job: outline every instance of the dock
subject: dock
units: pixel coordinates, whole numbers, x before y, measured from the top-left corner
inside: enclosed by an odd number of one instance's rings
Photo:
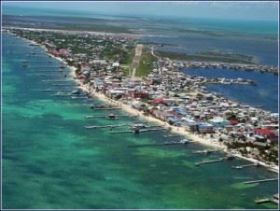
[[[131,145],[127,146],[131,148],[144,147],[160,146],[180,145],[189,144],[187,143],[191,142],[185,139],[182,140],[178,141],[165,142],[161,143],[149,144]]]
[[[271,202],[271,199],[267,198],[264,198],[260,199],[256,199],[255,202],[257,204],[259,204]]]
[[[276,203],[274,204],[279,204],[279,193],[275,193],[277,194],[274,194],[271,200],[271,202]]]
[[[229,154],[227,156],[217,159],[212,160],[208,160],[197,162],[194,164],[197,166],[204,164],[209,164],[219,162],[226,160],[230,160],[229,161],[234,159],[235,157],[233,155]]]
[[[71,96],[71,99],[91,99],[87,96]]]
[[[232,166],[232,168],[237,169],[242,169],[248,167],[255,167],[253,166],[258,167],[261,165],[258,163],[251,163],[253,164],[249,164],[234,166]]]
[[[96,125],[84,126],[86,129],[96,129],[109,128],[113,128],[127,126],[127,124],[119,124],[117,125],[108,125],[100,126]]]
[[[203,161],[199,162],[196,162],[195,165],[198,166],[202,165],[203,164],[210,164],[220,162],[225,160],[225,158],[218,158],[220,159],[208,160]]]
[[[47,89],[43,90],[45,89],[37,89],[32,91],[41,92],[54,92],[56,90]]]
[[[41,80],[44,82],[59,82],[70,81],[74,81],[72,79],[68,78],[64,79],[51,79]]]
[[[217,152],[217,150],[199,150],[191,152],[194,154],[203,154],[207,155],[214,152]]]
[[[76,86],[76,84],[50,84],[53,86]]]
[[[65,69],[65,66],[32,66],[32,68],[43,68],[41,69],[46,68],[54,68],[61,69]]]
[[[99,116],[90,116],[92,115],[85,116],[86,119],[95,118],[107,118],[114,119],[112,118],[113,116],[109,114],[107,115],[103,116],[105,115]],[[129,115],[115,115],[114,114],[115,118],[122,117],[135,117],[137,116]]]
[[[165,138],[170,138],[177,137],[181,137],[183,135],[177,135],[174,134],[170,135],[164,135]]]
[[[110,132],[116,134],[127,133],[131,133],[138,134],[142,133],[149,132],[159,131],[166,130],[165,128],[158,128],[154,129],[146,129],[142,130],[144,129],[140,130],[141,129],[137,130],[139,129],[134,130],[124,131],[118,131]]]
[[[89,108],[96,110],[109,110],[122,109],[119,107],[96,107],[92,106]]]
[[[256,199],[255,202],[256,204],[269,203],[273,203],[278,205],[279,203],[279,192],[278,194],[274,194],[271,198],[266,197],[268,198]]]
[[[31,73],[27,73],[33,76],[43,77],[54,76],[58,76],[56,75],[62,72],[53,72],[47,73],[33,72],[29,72]]]
[[[64,96],[71,96],[71,93],[68,93],[58,92],[54,94],[51,95],[54,96],[60,97],[61,95],[61,97]]]
[[[31,71],[30,70],[27,72],[34,73],[45,73],[52,72],[50,73],[57,72],[61,72],[61,70],[43,70],[33,71],[35,70]],[[32,68],[33,68],[33,67],[32,66]]]
[[[279,179],[277,178],[269,178],[267,179],[254,180],[242,182],[245,184],[251,184],[260,183],[269,182],[276,181]]]

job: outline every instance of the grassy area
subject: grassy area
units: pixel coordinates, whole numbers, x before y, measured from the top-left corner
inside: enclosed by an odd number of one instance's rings
[[[120,62],[121,64],[129,66],[132,62],[134,55],[134,51],[135,51],[134,47],[130,47],[127,51],[128,52],[123,52]]]
[[[185,54],[181,53],[171,52],[157,51],[156,54],[162,57],[167,57],[171,59],[179,60],[192,61],[196,61],[215,62],[220,62],[235,63],[254,64],[253,57],[247,55],[233,54],[226,53],[210,52],[201,52],[197,54]]]
[[[25,16],[3,15],[3,25],[8,26],[15,26],[31,28],[59,29],[64,30],[71,30],[94,31],[101,32],[124,33],[133,33],[128,29],[130,28],[119,25],[114,25],[110,23],[104,19],[86,18],[80,17],[67,17],[43,16],[39,17],[31,16]]]
[[[133,47],[131,47],[121,58],[120,63],[123,69],[124,74],[127,76],[129,75],[130,71],[130,67],[133,60],[135,48]]]
[[[129,76],[130,72],[130,67],[127,65],[122,65],[122,69],[125,76]]]
[[[150,50],[149,52],[146,48],[143,52],[143,53],[141,57],[139,65],[136,71],[136,76],[141,77],[148,75],[153,68],[153,62],[157,60],[156,59],[155,57],[151,55]]]
[[[133,33],[126,28],[125,27],[109,25],[93,24],[83,24],[77,25],[73,24],[69,24],[65,25],[61,24],[56,26],[57,28],[67,30],[82,30],[93,31],[102,32],[119,33]]]

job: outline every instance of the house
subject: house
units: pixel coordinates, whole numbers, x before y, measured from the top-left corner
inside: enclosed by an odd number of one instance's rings
[[[164,99],[163,97],[158,97],[160,98],[156,98],[152,100],[152,104],[159,105],[160,104],[167,105],[167,104]]]
[[[264,128],[258,128],[254,130],[255,134],[258,135],[271,139],[275,138],[276,135],[275,134],[272,130]]]
[[[216,127],[226,127],[224,126],[228,125],[228,121],[225,119],[221,117],[214,117],[213,119],[209,120],[210,123]]]
[[[215,131],[213,129],[213,125],[208,123],[201,123],[199,124],[198,125],[198,131],[201,133],[212,133]]]
[[[196,123],[193,119],[189,118],[182,118],[181,121],[181,126],[185,128],[187,130],[193,132],[198,132],[198,123]]]

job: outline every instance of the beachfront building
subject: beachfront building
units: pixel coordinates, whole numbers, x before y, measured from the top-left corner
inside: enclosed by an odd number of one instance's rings
[[[110,35],[99,35],[81,34],[73,35],[48,32],[42,37],[40,32],[20,31],[22,36],[44,44],[50,53],[64,59],[70,64],[76,67],[76,77],[94,91],[102,93],[109,98],[128,105],[136,109],[161,120],[167,124],[180,127],[187,131],[204,135],[214,141],[221,141],[230,149],[269,162],[277,162],[278,132],[278,115],[229,100],[215,93],[211,93],[204,88],[204,84],[211,83],[221,83],[225,84],[250,82],[239,78],[235,79],[214,78],[210,80],[203,77],[189,76],[180,71],[180,68],[185,67],[201,68],[216,67],[236,68],[238,66],[231,64],[210,63],[190,61],[186,62],[173,61],[167,58],[157,58],[148,74],[141,78],[130,78],[126,71],[129,54],[135,45],[136,41],[123,35],[114,36]],[[255,66],[246,65],[241,68],[255,69]],[[16,30],[11,31],[16,34],[20,32]]]

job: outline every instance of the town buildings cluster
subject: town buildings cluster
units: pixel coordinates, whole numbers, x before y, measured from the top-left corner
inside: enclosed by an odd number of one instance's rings
[[[272,165],[278,165],[278,136],[279,130],[278,113],[272,113],[227,99],[215,93],[211,93],[204,88],[203,84],[208,82],[223,83],[243,83],[253,85],[252,81],[241,79],[217,79],[210,81],[206,78],[186,75],[180,70],[187,65],[183,62],[173,61],[167,58],[158,58],[153,64],[149,74],[141,78],[130,77],[128,69],[133,56],[133,46],[136,46],[137,40],[120,35],[116,36],[79,34],[79,35],[55,33],[50,32],[46,33],[20,30],[10,30],[16,34],[35,41],[46,47],[49,53],[62,58],[70,65],[76,67],[76,77],[94,91],[105,95],[109,98],[119,101],[141,111],[146,115],[152,116],[174,126],[182,127],[187,131],[201,135],[216,142],[220,142],[227,146],[229,150],[241,153],[244,156],[260,160]]]

